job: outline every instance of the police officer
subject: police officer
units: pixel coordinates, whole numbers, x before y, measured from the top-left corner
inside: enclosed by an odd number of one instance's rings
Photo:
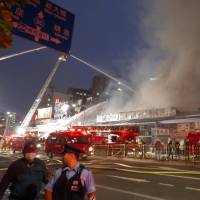
[[[42,183],[47,183],[47,170],[44,162],[36,158],[36,148],[34,144],[32,143],[28,143],[24,145],[23,152],[23,157],[13,162],[8,168],[0,183],[0,200],[2,199],[5,191],[10,184],[11,184],[10,190],[10,194],[9,199],[12,200],[34,200],[38,199],[39,193],[41,189],[42,185]]]
[[[88,200],[96,200],[96,195],[95,190],[96,192],[92,171],[87,168],[79,163],[79,156],[81,152],[82,151],[77,148],[73,147],[74,146],[65,145],[64,148],[64,154],[63,158],[64,166],[56,170],[55,171],[51,179],[45,188],[46,190],[45,199],[48,200],[84,200],[86,193],[88,197]]]

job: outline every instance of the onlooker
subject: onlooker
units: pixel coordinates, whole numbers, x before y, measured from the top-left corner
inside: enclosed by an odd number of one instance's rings
[[[162,146],[161,142],[158,140],[157,140],[155,144],[155,148],[156,158],[157,160],[161,160]]]
[[[43,183],[47,183],[47,170],[44,162],[36,158],[36,149],[35,145],[31,143],[26,143],[23,149],[23,158],[21,158],[13,162],[8,168],[0,183],[0,200],[2,199],[5,191],[11,183],[9,200],[34,200],[38,199],[39,193],[41,189]]]
[[[167,149],[168,159],[170,159],[170,155],[173,161],[173,156],[174,150],[172,141],[170,141],[167,146]]]
[[[175,144],[175,153],[176,159],[179,159],[180,153],[180,145],[179,141],[176,141]]]

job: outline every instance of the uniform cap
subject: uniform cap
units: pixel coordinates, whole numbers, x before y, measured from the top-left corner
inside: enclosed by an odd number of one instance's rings
[[[81,151],[80,149],[70,145],[66,144],[64,146],[64,152],[63,150],[64,155],[66,153],[74,153],[80,155],[78,154],[82,153],[82,149]]]
[[[26,143],[24,146],[23,150],[23,154],[28,153],[36,153],[37,150],[35,145],[32,143]]]

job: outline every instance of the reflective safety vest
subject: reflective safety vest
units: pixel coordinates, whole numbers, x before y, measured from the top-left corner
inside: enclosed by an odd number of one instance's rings
[[[53,189],[53,200],[84,200],[85,194],[85,187],[82,185],[80,177],[81,175],[82,170],[85,168],[83,165],[80,165],[75,175],[68,180],[66,176],[66,174],[67,170],[62,170],[62,172],[60,176],[56,182],[55,183]]]

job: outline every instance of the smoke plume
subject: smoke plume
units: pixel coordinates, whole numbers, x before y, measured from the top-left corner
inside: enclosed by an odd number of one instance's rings
[[[167,0],[153,0],[148,6],[148,14],[144,17],[142,31],[149,46],[148,49],[142,50],[138,53],[139,59],[133,62],[132,68],[134,69],[131,78],[133,87],[137,87],[137,92],[127,101],[120,105],[113,106],[113,111],[126,110],[133,110],[155,108],[175,107],[180,110],[188,111],[197,110],[200,106],[200,46],[199,42],[200,34],[200,0],[175,0],[171,1]],[[150,72],[157,79],[150,82],[149,76]],[[115,97],[112,102],[120,102]],[[138,69],[136,72],[136,64]]]

